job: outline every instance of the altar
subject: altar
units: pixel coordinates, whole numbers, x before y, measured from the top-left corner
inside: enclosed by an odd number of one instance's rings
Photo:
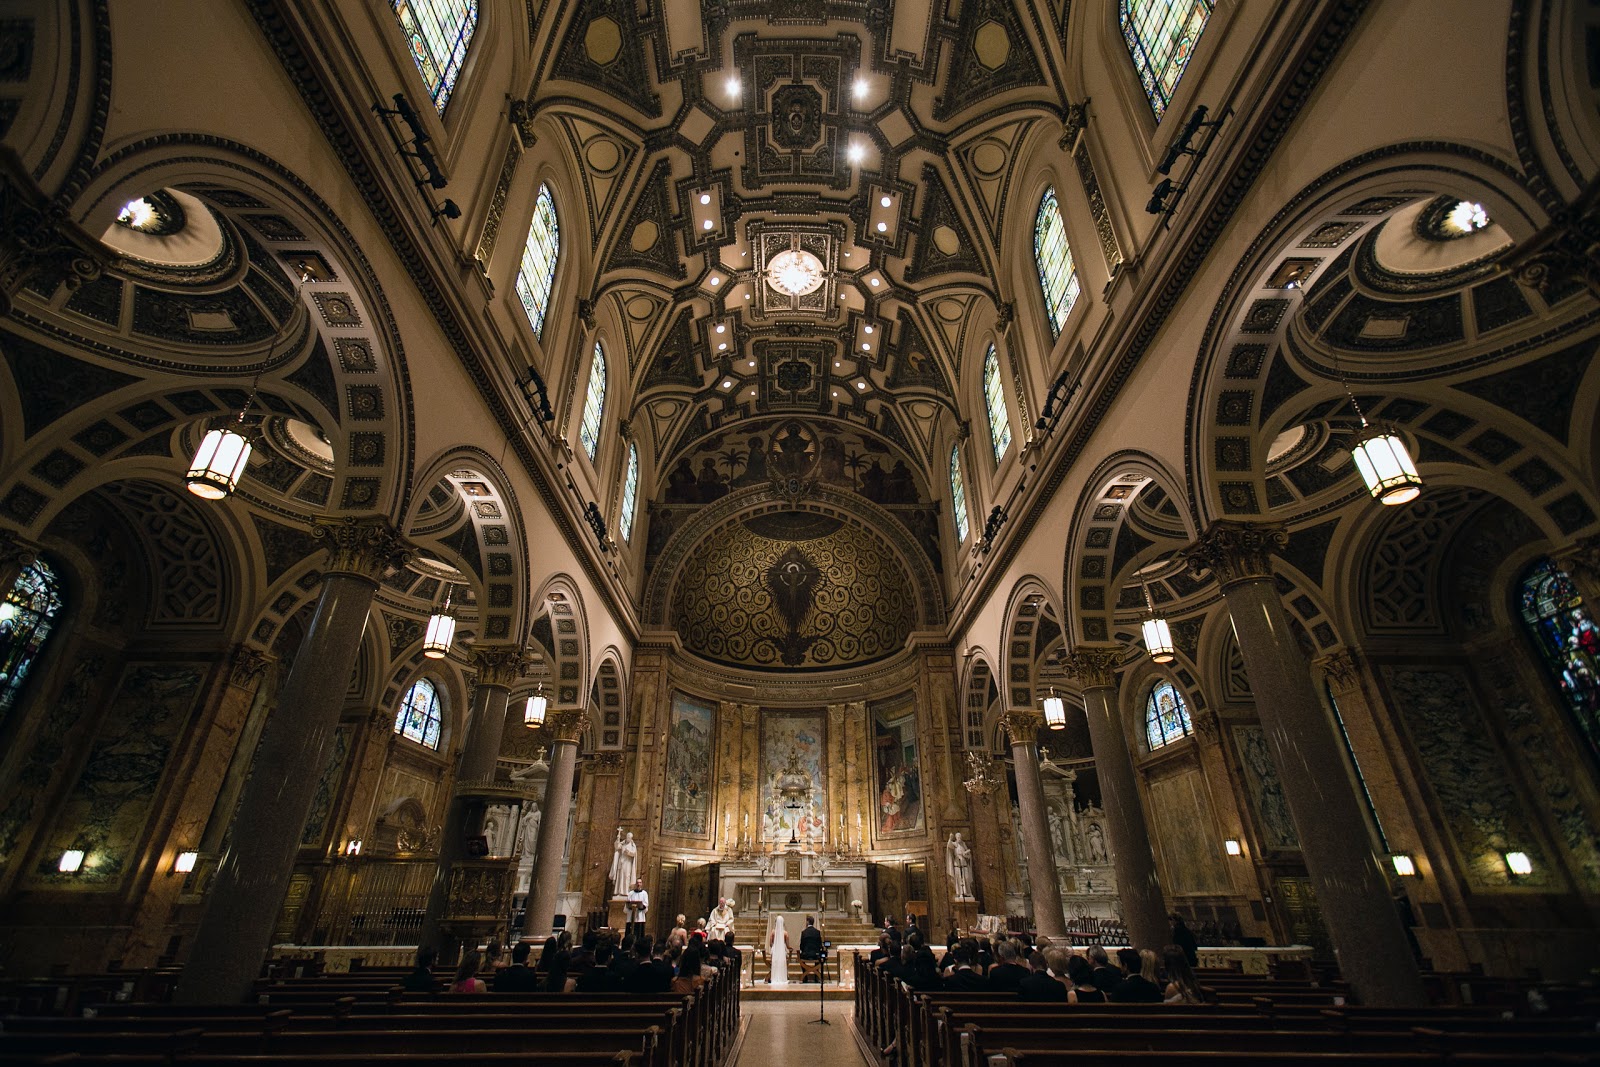
[[[718,895],[732,901],[736,915],[745,919],[783,914],[792,937],[796,937],[807,913],[821,917],[856,918],[853,902],[867,901],[867,864],[862,858],[847,856],[837,857],[818,852],[794,848],[786,851],[725,858],[719,866]]]

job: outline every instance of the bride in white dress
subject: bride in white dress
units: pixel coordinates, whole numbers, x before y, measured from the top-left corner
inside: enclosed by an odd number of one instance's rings
[[[783,916],[775,917],[773,930],[768,946],[769,972],[769,983],[773,985],[788,985],[787,960],[790,943],[786,932]]]

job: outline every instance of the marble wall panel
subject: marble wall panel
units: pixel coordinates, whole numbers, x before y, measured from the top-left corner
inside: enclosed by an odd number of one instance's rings
[[[1233,726],[1232,732],[1244,778],[1256,818],[1256,825],[1263,848],[1270,851],[1300,849],[1300,843],[1264,731],[1258,724],[1239,724]]]
[[[1226,894],[1232,890],[1206,796],[1204,782],[1198,769],[1191,767],[1169,776],[1151,781],[1149,785],[1149,815],[1163,885],[1169,893],[1192,894]]]

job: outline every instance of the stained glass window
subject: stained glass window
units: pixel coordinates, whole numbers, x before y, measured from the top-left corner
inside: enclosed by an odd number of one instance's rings
[[[618,524],[624,541],[630,541],[635,517],[639,471],[637,447],[630,442]]]
[[[958,447],[952,447],[949,463],[949,473],[952,497],[952,514],[959,543],[966,541],[969,531],[969,522],[963,476],[961,471]]]
[[[0,719],[12,708],[60,613],[62,602],[58,580],[52,570],[41,560],[24,568],[0,605]]]
[[[991,344],[988,349],[984,364],[983,375],[984,396],[995,459],[997,463],[1003,458],[1012,440],[1008,411],[1002,384],[999,363],[995,346]]]
[[[536,337],[541,337],[553,285],[559,249],[559,227],[552,197],[547,185],[541,185],[536,201],[535,211],[523,252],[521,264],[516,282],[516,289]]]
[[[1563,694],[1570,713],[1592,756],[1600,761],[1600,632],[1570,576],[1546,558],[1532,566],[1521,582],[1521,613],[1538,646],[1546,665]]]
[[[434,750],[439,749],[442,720],[439,695],[433,683],[426,678],[419,678],[407,691],[403,698],[395,721],[394,732]]]
[[[1147,699],[1146,710],[1146,732],[1149,749],[1153,751],[1189,736],[1193,730],[1188,709],[1182,696],[1170,682],[1162,680],[1153,686]]]
[[[1120,0],[1120,24],[1124,39],[1145,92],[1158,122],[1164,114],[1213,10],[1213,0]]]
[[[1046,190],[1036,215],[1034,247],[1038,272],[1054,335],[1058,337],[1081,291],[1054,188]]]
[[[391,0],[395,16],[406,38],[411,53],[437,111],[443,113],[461,71],[477,22],[478,0]]]
[[[602,346],[597,342],[594,348],[580,428],[580,440],[590,460],[596,457],[604,411],[606,388],[606,362]]]

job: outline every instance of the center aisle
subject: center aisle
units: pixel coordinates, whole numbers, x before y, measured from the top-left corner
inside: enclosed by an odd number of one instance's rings
[[[746,1000],[741,1007],[742,1014],[749,1020],[736,1067],[868,1067],[852,1035],[849,1002],[828,1002],[826,1016],[832,1025],[824,1026],[817,1023],[818,1009],[815,1002]]]

